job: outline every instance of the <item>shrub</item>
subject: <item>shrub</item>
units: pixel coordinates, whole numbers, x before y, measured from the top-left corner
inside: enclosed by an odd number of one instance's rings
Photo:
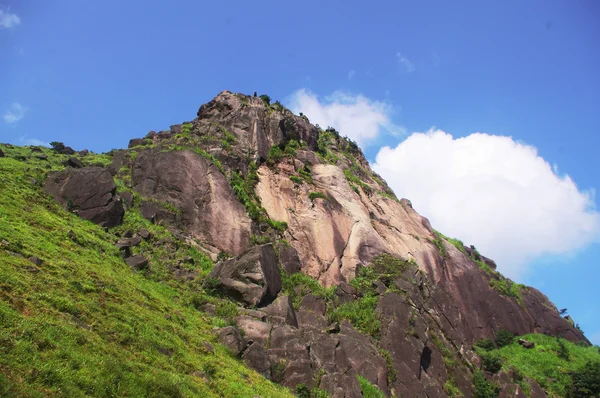
[[[499,348],[509,345],[514,341],[514,335],[508,331],[504,329],[501,329],[496,332],[496,343]]]
[[[473,384],[475,388],[475,398],[496,398],[499,394],[499,390],[498,386],[487,381],[487,380],[481,371],[476,371],[473,377]]]
[[[369,295],[357,300],[343,304],[334,310],[332,312],[329,317],[329,322],[338,322],[344,319],[349,321],[360,331],[373,337],[378,339],[380,334],[380,323],[376,313],[376,309],[378,301],[378,297]]]
[[[320,192],[309,192],[308,196],[311,201],[313,201],[318,198],[320,198],[326,200],[328,200],[327,199],[324,193]]]
[[[304,180],[300,177],[293,175],[291,175],[290,178],[290,180],[299,185],[302,185],[304,182]]]
[[[365,398],[385,398],[385,394],[374,385],[369,382],[368,380],[361,376],[357,376],[362,392],[362,396]]]
[[[270,106],[270,103],[271,99],[269,95],[264,94],[260,96],[260,97],[263,101],[266,106]]]
[[[502,367],[502,359],[498,353],[494,352],[487,352],[482,355],[482,363],[483,369],[487,371],[492,373],[496,373],[500,371]]]
[[[481,348],[482,349],[486,351],[490,351],[496,348],[494,343],[491,339],[487,338],[484,338],[479,340],[475,343],[475,347]]]
[[[283,158],[283,151],[277,146],[272,146],[269,151],[267,158],[267,165],[272,166],[278,162]]]
[[[57,152],[58,152],[62,151],[65,147],[64,143],[60,142],[52,141],[54,142],[50,142],[50,145],[53,150]]]
[[[571,375],[572,382],[571,383],[568,394],[569,397],[598,397],[600,394],[600,361],[588,361],[577,371]]]
[[[217,262],[225,260],[233,257],[231,254],[226,251],[222,250],[217,254],[216,260]]]

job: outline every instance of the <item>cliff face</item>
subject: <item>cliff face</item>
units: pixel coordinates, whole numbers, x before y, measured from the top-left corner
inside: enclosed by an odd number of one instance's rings
[[[583,334],[561,315],[547,297],[535,289],[513,283],[495,271],[495,263],[457,241],[447,238],[433,229],[428,220],[416,212],[408,199],[399,199],[369,165],[358,146],[332,129],[323,130],[311,124],[305,116],[296,116],[279,104],[254,97],[224,91],[199,109],[196,119],[131,141],[128,149],[113,152],[106,168],[70,168],[50,175],[44,187],[62,205],[82,206],[92,198],[102,197],[90,221],[106,220],[102,209],[110,207],[110,226],[135,213],[172,233],[173,239],[161,239],[130,257],[131,241],[117,243],[131,267],[143,269],[151,255],[171,251],[164,260],[173,261],[178,251],[190,247],[211,257],[217,263],[210,272],[179,265],[166,268],[193,291],[218,292],[239,305],[239,314],[230,326],[217,330],[218,338],[248,365],[268,378],[293,389],[303,386],[325,390],[332,396],[362,396],[357,375],[367,380],[388,396],[470,396],[474,395],[473,375],[482,363],[472,346],[477,340],[494,337],[503,329],[515,335],[541,333],[589,344]],[[504,396],[519,396],[524,392],[506,373],[499,380]],[[92,171],[106,176],[108,169],[118,184],[108,181],[98,193],[93,181],[85,179]],[[539,386],[530,379],[532,396],[545,396]],[[214,315],[215,307],[205,306],[201,310]],[[83,190],[73,181],[83,181]]]
[[[358,268],[367,267],[379,255],[388,254],[411,263],[422,280],[416,289],[414,276],[403,279],[410,281],[401,294],[385,290],[379,291],[377,309],[381,322],[379,346],[388,351],[397,377],[389,383],[370,374],[368,378],[388,394],[441,396],[448,379],[454,380],[464,395],[471,393],[469,364],[478,361],[470,348],[474,342],[504,329],[514,334],[543,333],[578,341],[587,341],[581,332],[560,316],[555,306],[540,291],[511,283],[485,263],[496,265],[461,244],[455,246],[433,230],[428,220],[417,213],[407,199],[398,200],[381,178],[372,172],[360,149],[333,130],[324,131],[279,105],[266,103],[260,98],[235,94],[225,91],[199,109],[197,118],[167,131],[148,135],[152,148],[138,146],[133,148],[138,154],[133,161],[133,188],[142,195],[165,201],[175,206],[181,214],[173,226],[192,235],[213,252],[224,251],[238,255],[251,246],[251,237],[268,237],[263,241],[284,239],[298,256],[302,273],[316,279],[325,287],[346,285],[356,277]],[[251,179],[249,199],[239,198],[260,206],[260,216],[248,217],[227,182],[235,175],[246,182]],[[427,372],[423,372],[419,362],[426,347],[432,353]],[[443,363],[449,349],[458,365],[450,369]],[[263,218],[286,224],[284,229],[275,232]],[[201,148],[200,155],[176,150],[190,147]],[[439,346],[430,344],[434,335]],[[304,347],[315,341],[303,341]]]

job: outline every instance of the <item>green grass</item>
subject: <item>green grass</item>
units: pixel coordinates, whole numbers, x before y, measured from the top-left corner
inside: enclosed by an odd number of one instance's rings
[[[507,371],[514,368],[524,377],[533,379],[552,396],[559,397],[566,397],[571,381],[570,372],[578,371],[590,361],[595,362],[600,362],[600,353],[598,347],[584,347],[565,340],[558,340],[554,337],[540,334],[531,334],[520,337],[535,343],[535,347],[531,349],[526,349],[519,345],[516,341],[501,348],[488,351],[497,355],[502,359],[502,370]],[[565,346],[570,360],[568,361],[560,357],[561,345]],[[476,348],[477,352],[481,354],[480,348]]]
[[[316,280],[302,273],[297,273],[290,275],[282,271],[282,291],[291,298],[295,309],[298,309],[300,303],[303,296],[310,293],[317,297],[323,298],[326,301],[331,301],[335,294],[336,287],[325,288]]]
[[[184,289],[175,282],[160,282],[131,271],[125,264],[113,244],[116,238],[95,225],[68,213],[42,192],[40,187],[30,182],[30,177],[37,176],[38,162],[26,163],[10,158],[0,158],[0,237],[10,243],[6,249],[26,256],[34,255],[44,260],[38,272],[26,258],[15,257],[0,247],[0,396],[12,397],[81,396],[152,396],[156,397],[219,396],[291,396],[287,390],[271,383],[229,355],[226,348],[215,342],[211,329],[233,315],[233,308],[225,307],[220,317],[212,318],[196,309],[192,303],[216,300],[199,292]],[[201,254],[184,247],[179,247],[196,258],[199,269],[211,267]],[[126,218],[127,227],[152,227],[135,216]],[[215,346],[215,355],[210,354],[203,345],[208,341]],[[61,157],[57,156],[47,162],[55,169]],[[164,233],[155,226],[152,232],[158,234]],[[2,148],[12,157],[13,150]],[[150,253],[151,247],[143,247],[146,254]],[[68,236],[72,230],[76,241]]]
[[[328,313],[328,318],[330,322],[338,322],[345,319],[351,322],[354,327],[360,331],[377,339],[380,337],[380,324],[376,309],[378,302],[378,296],[367,295],[361,298],[341,305]]]
[[[372,384],[366,379],[361,376],[357,376],[360,385],[362,390],[363,398],[385,398],[385,395],[379,388]]]

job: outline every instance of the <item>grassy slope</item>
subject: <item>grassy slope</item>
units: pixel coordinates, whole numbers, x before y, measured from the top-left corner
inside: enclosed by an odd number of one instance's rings
[[[39,186],[30,181],[31,177],[41,180],[45,171],[58,168],[63,157],[52,155],[49,160],[29,160],[25,163],[11,158],[0,158],[0,241],[5,240],[10,244],[0,251],[0,396],[253,396],[274,397],[291,395],[286,390],[269,382],[228,354],[225,348],[216,343],[210,331],[215,321],[192,307],[184,292],[168,284],[154,281],[132,272],[125,264],[113,244],[115,237],[93,224],[68,213],[44,194]],[[8,250],[28,256],[34,255],[44,260],[37,273],[27,259],[13,256]],[[29,155],[29,148],[2,148],[8,157],[20,153]],[[207,341],[214,345],[214,355],[204,346]],[[69,237],[69,231],[75,232],[76,242]]]
[[[571,381],[569,373],[580,370],[588,361],[600,361],[600,348],[596,346],[583,347],[563,339],[560,339],[568,349],[570,360],[561,359],[558,355],[559,349],[559,343],[555,337],[539,334],[531,334],[520,337],[536,344],[532,350],[521,347],[516,341],[509,345],[491,351],[499,354],[503,361],[502,369],[507,372],[511,369],[517,369],[523,376],[533,379],[552,396],[561,397],[565,396]]]

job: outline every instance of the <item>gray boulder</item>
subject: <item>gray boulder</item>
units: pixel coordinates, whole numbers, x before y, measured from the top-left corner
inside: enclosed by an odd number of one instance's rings
[[[80,217],[105,227],[113,227],[120,224],[125,213],[121,202],[116,195],[116,186],[109,171],[99,167],[91,167],[79,169],[69,169],[49,174],[44,185],[45,190],[58,202],[62,205],[77,213]]]
[[[276,256],[271,244],[256,246],[249,249],[238,257],[221,262],[215,265],[208,277],[218,278],[220,282],[220,287],[223,292],[234,299],[244,303],[250,307],[263,305],[271,303],[277,296],[282,287],[281,276],[278,269]]]

